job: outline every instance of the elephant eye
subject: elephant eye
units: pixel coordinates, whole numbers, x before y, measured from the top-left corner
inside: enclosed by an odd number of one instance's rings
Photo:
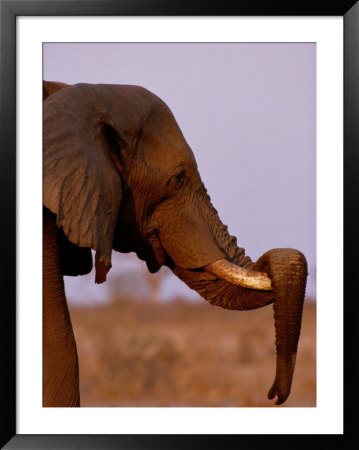
[[[185,171],[182,171],[182,172],[175,176],[174,179],[175,183],[174,184],[176,189],[178,190],[182,188],[185,180]]]

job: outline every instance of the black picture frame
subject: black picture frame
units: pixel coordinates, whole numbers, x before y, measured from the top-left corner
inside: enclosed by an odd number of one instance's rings
[[[2,379],[0,404],[2,413],[0,446],[9,449],[31,449],[66,448],[103,449],[118,448],[135,449],[194,448],[205,445],[209,448],[221,448],[241,444],[245,446],[284,440],[297,439],[302,445],[306,442],[316,445],[318,439],[329,438],[336,447],[343,445],[343,439],[354,432],[357,419],[349,410],[351,404],[356,405],[354,381],[357,376],[357,350],[358,334],[355,322],[358,310],[354,287],[356,276],[355,253],[358,247],[357,193],[359,160],[359,4],[358,0],[339,0],[332,2],[321,0],[300,0],[296,1],[268,0],[206,2],[181,0],[83,0],[0,0],[1,60],[0,112],[1,128],[0,142],[1,260],[1,284],[2,288],[1,311],[1,367]],[[345,408],[344,435],[135,435],[16,435],[16,20],[16,16],[68,16],[250,16],[342,16],[344,20],[344,268],[344,294],[345,346],[344,350],[345,364],[345,379],[344,402]]]

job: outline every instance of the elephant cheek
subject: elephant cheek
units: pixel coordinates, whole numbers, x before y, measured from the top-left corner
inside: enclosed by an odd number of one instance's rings
[[[200,268],[217,260],[225,258],[224,253],[219,248],[209,230],[202,223],[190,220],[174,223],[168,223],[161,229],[159,234],[161,243],[175,264],[184,269],[195,269]]]

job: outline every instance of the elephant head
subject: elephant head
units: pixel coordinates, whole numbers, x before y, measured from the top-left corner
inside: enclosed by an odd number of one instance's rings
[[[300,330],[307,274],[306,258],[299,251],[291,249],[272,249],[254,263],[245,253],[220,219],[201,180],[195,158],[168,106],[158,97],[142,87],[126,85],[80,84],[69,86],[61,84],[44,82],[44,98],[44,206],[55,215],[60,237],[60,256],[63,273],[75,275],[88,272],[91,268],[91,249],[95,250],[96,283],[102,283],[110,269],[112,249],[121,252],[135,252],[140,259],[145,261],[150,272],[154,273],[163,265],[167,266],[183,281],[209,302],[227,309],[246,310],[257,308],[273,303],[276,338],[277,361],[275,381],[267,396],[271,399],[277,396],[276,404],[284,403],[290,392]]]

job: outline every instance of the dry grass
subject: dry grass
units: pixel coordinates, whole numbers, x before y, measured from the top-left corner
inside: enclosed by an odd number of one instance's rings
[[[72,320],[77,341],[80,364],[81,406],[274,406],[274,402],[267,400],[266,395],[274,379],[275,359],[273,312],[271,306],[257,310],[244,312],[229,311],[201,302],[172,301],[167,303],[119,302],[110,305],[91,307],[70,306]],[[316,308],[314,302],[305,302],[302,330],[291,395],[284,406],[316,406]]]

